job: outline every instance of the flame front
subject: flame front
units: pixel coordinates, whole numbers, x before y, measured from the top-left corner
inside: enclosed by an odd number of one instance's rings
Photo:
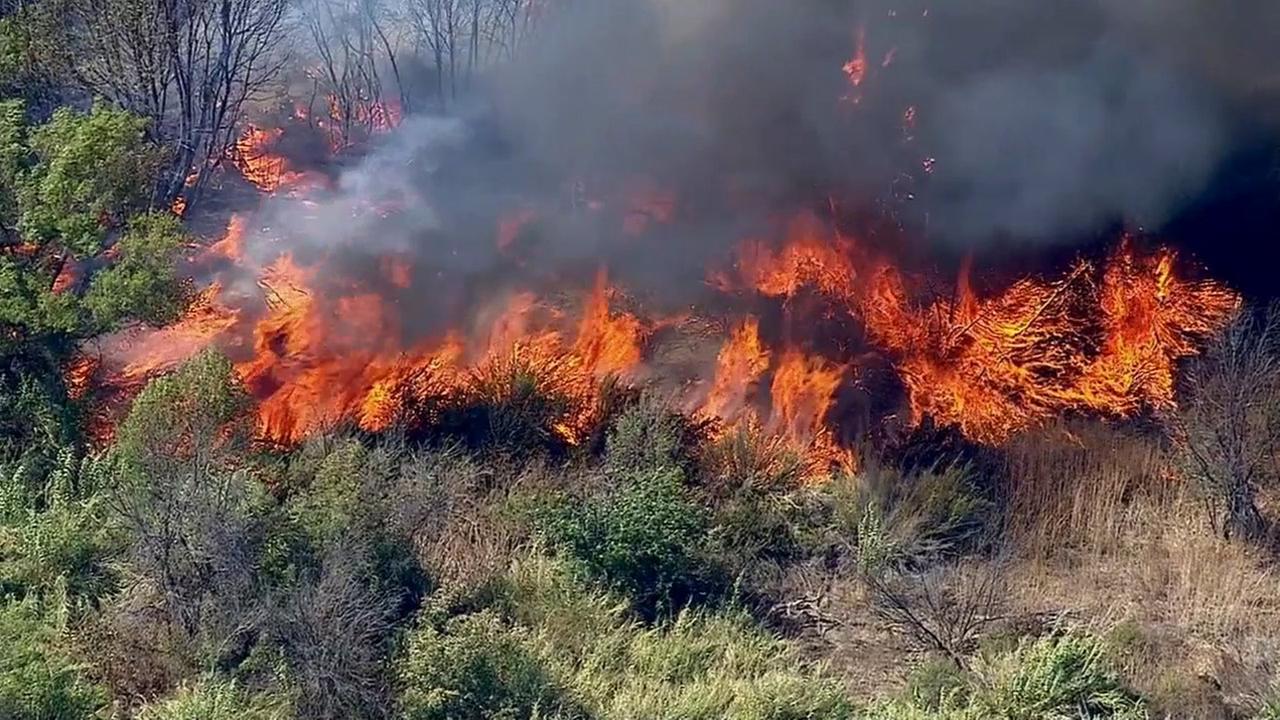
[[[1117,417],[1172,405],[1177,363],[1229,322],[1239,308],[1239,296],[1216,283],[1181,279],[1171,250],[1142,254],[1124,241],[1101,268],[1082,260],[1057,279],[1025,278],[982,298],[972,290],[967,263],[949,296],[921,303],[898,268],[837,234],[823,240],[817,236],[817,222],[808,217],[793,224],[788,239],[779,251],[764,250],[758,242],[743,245],[738,266],[740,283],[764,295],[790,299],[806,288],[823,294],[842,311],[862,322],[873,345],[891,358],[907,390],[909,422],[914,425],[929,417],[941,425],[956,425],[975,440],[994,443],[1061,412],[1089,411]]]
[[[1025,277],[998,289],[977,289],[968,262],[946,293],[926,274],[914,274],[881,251],[841,230],[837,202],[830,198],[831,221],[806,213],[740,244],[729,266],[709,270],[707,283],[723,295],[715,310],[694,306],[675,314],[649,315],[642,300],[610,282],[603,266],[590,281],[579,273],[559,276],[555,293],[511,283],[456,294],[484,302],[439,298],[421,281],[423,259],[406,250],[387,250],[358,275],[344,268],[339,246],[293,254],[297,243],[249,228],[250,215],[233,215],[224,236],[198,253],[191,272],[206,286],[178,324],[158,330],[135,329],[104,340],[101,363],[80,362],[67,372],[76,388],[101,375],[117,387],[135,387],[210,344],[227,351],[258,405],[258,432],[266,440],[290,444],[325,426],[348,422],[375,433],[398,425],[431,426],[445,410],[481,392],[499,397],[532,377],[568,407],[555,430],[567,443],[581,442],[590,430],[606,376],[686,394],[683,406],[728,428],[746,422],[805,452],[813,470],[853,464],[841,405],[845,396],[883,391],[865,386],[861,365],[869,356],[888,362],[900,382],[901,408],[891,416],[915,427],[926,420],[958,428],[975,441],[994,444],[1062,413],[1085,412],[1120,418],[1173,406],[1178,363],[1229,322],[1241,303],[1237,294],[1211,281],[1191,280],[1171,250],[1141,251],[1127,238],[1102,263],[1082,259],[1056,277]],[[632,177],[612,188],[574,184],[574,207],[630,243],[653,242],[695,206],[652,180]],[[243,177],[267,195],[285,192],[301,207],[314,206],[312,195],[332,184],[317,174],[299,170],[277,151],[284,131],[248,126],[228,158]],[[515,197],[510,209],[493,220],[495,237],[483,240],[510,266],[533,268],[547,207]],[[331,132],[355,119],[380,132],[399,124],[398,110],[376,104],[348,119],[335,106],[324,121],[299,108],[293,117]],[[845,73],[855,91],[864,89],[868,71],[865,35],[859,30]],[[424,303],[444,321],[427,330],[412,321]],[[692,348],[674,370],[664,343]],[[388,205],[353,210],[391,217],[402,208]],[[915,109],[908,109],[903,125],[909,131]],[[817,329],[836,322],[834,334]],[[73,267],[62,284],[74,283]]]

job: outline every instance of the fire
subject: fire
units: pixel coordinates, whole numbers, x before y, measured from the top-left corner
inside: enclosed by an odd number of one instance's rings
[[[512,249],[521,233],[537,219],[537,213],[530,208],[523,208],[499,219],[497,234],[497,246],[499,250],[507,251]]]
[[[1082,403],[1099,411],[1131,413],[1142,409],[1131,401],[1137,396],[1164,410],[1174,405],[1174,383],[1177,361],[1195,354],[1202,340],[1218,332],[1239,308],[1239,296],[1215,283],[1190,281],[1178,276],[1175,252],[1165,249],[1146,257],[1135,254],[1126,239],[1114,253],[1105,270],[1098,293],[1105,333],[1101,352],[1085,373],[1080,393]]]
[[[868,57],[866,47],[866,25],[860,25],[855,33],[854,44],[854,53],[841,69],[847,79],[851,92],[841,98],[845,101],[858,105],[862,99],[862,87],[867,78],[869,67]],[[887,57],[885,67],[892,59]]]
[[[755,385],[769,366],[770,353],[760,341],[758,321],[753,317],[748,317],[735,328],[717,356],[713,385],[705,407],[706,413],[719,418],[735,418],[750,407],[748,402]]]
[[[623,219],[623,233],[632,236],[642,236],[654,225],[671,223],[675,216],[677,207],[677,197],[672,193],[646,183],[639,183],[626,200],[627,205]]]
[[[742,247],[737,268],[737,282],[767,296],[789,300],[805,289],[819,292],[840,310],[861,321],[872,344],[892,360],[907,391],[908,421],[914,426],[928,417],[943,425],[956,425],[975,440],[995,443],[1062,412],[1089,411],[1119,417],[1172,404],[1177,363],[1228,322],[1239,306],[1238,295],[1214,283],[1183,280],[1169,251],[1142,254],[1125,241],[1101,267],[1083,260],[1057,279],[1025,278],[991,295],[979,296],[972,288],[967,263],[950,296],[919,302],[919,292],[897,268],[833,231],[823,240],[817,221],[807,217],[794,223],[782,248],[774,251],[754,241]],[[732,280],[715,277],[718,287],[732,287]]]
[[[759,238],[742,243],[733,268],[711,273],[712,284],[734,302],[770,299],[783,315],[782,331],[765,333],[755,312],[728,317],[714,346],[685,388],[698,388],[686,406],[729,429],[746,422],[803,453],[814,476],[855,463],[837,413],[842,393],[859,387],[858,363],[868,354],[887,359],[901,380],[904,422],[952,425],[979,442],[995,443],[1064,412],[1087,412],[1120,417],[1171,406],[1178,363],[1228,322],[1240,303],[1237,295],[1215,283],[1188,279],[1172,251],[1144,252],[1126,240],[1100,264],[1082,259],[1058,277],[1028,277],[996,290],[979,289],[967,263],[947,294],[811,214],[788,222],[778,243]],[[601,378],[614,375],[632,383],[661,381],[665,371],[662,342],[717,323],[694,307],[677,322],[643,314],[602,268],[577,297],[518,290],[468,309],[446,331],[421,337],[410,331],[396,297],[413,290],[419,279],[414,257],[399,252],[381,256],[372,277],[356,280],[334,272],[323,255],[302,261],[274,240],[247,232],[248,218],[236,215],[222,238],[205,249],[192,266],[229,275],[210,284],[182,320],[169,328],[122,334],[103,350],[104,369],[115,385],[135,385],[211,344],[226,349],[257,404],[259,436],[270,441],[290,444],[323,427],[346,422],[375,433],[399,426],[426,428],[485,400],[518,403],[529,388],[554,393],[562,413],[555,421],[555,434],[566,443],[582,443],[599,417]],[[820,318],[845,318],[862,329],[856,338],[826,338],[805,329]],[[272,254],[276,256],[255,272],[249,259]]]
[[[868,62],[866,48],[866,37],[865,26],[860,26],[856,33],[854,55],[846,62],[842,68],[852,87],[857,88],[861,86],[866,78],[868,67]]]
[[[845,368],[835,366],[820,357],[807,355],[795,349],[784,351],[774,368],[768,390],[769,413],[767,422],[760,423],[757,408],[761,403],[761,380],[770,369],[773,355],[761,341],[758,319],[749,316],[735,327],[717,355],[712,388],[701,409],[704,414],[725,421],[729,429],[743,423],[771,436],[784,447],[796,449],[805,457],[812,477],[824,476],[834,467],[854,467],[853,453],[839,446],[828,426],[827,416],[834,402],[836,393],[845,380]]]
[[[690,306],[671,316],[649,313],[644,300],[611,283],[607,270],[578,267],[521,284],[522,274],[460,293],[432,261],[404,251],[384,253],[352,274],[336,247],[290,251],[290,240],[247,231],[252,215],[234,214],[223,237],[198,253],[191,274],[208,283],[181,321],[165,329],[136,328],[104,340],[100,362],[78,361],[67,373],[75,389],[100,376],[116,387],[134,387],[210,345],[224,349],[257,404],[257,432],[263,440],[289,445],[324,427],[345,423],[372,432],[430,429],[487,411],[489,426],[501,425],[500,408],[544,403],[556,439],[571,445],[586,443],[603,416],[609,377],[628,383],[678,386],[683,406],[726,431],[750,427],[802,453],[813,477],[856,465],[842,411],[852,395],[882,391],[864,386],[868,358],[892,369],[899,408],[876,420],[915,427],[930,419],[984,443],[997,443],[1066,412],[1125,417],[1172,407],[1178,364],[1228,323],[1240,306],[1239,296],[1214,282],[1193,279],[1171,250],[1145,251],[1128,238],[1103,260],[1081,259],[1058,275],[1030,276],[994,288],[966,263],[948,288],[841,229],[838,203],[830,200],[831,221],[806,213],[740,244],[730,267],[710,269],[708,283],[723,294],[710,307]],[[613,186],[574,184],[573,212],[590,211],[593,223],[613,222],[616,235],[657,240],[658,229],[698,210],[655,181],[631,179]],[[249,126],[229,158],[245,179],[268,195],[285,190],[304,197],[315,185],[277,151],[283,131]],[[496,246],[504,267],[538,270],[527,259],[537,243],[518,241],[547,208],[517,198],[479,240]],[[347,149],[352,122],[379,133],[401,122],[395,106],[363,102],[345,110],[332,98],[329,117],[313,121]],[[870,71],[864,31],[857,30],[854,56],[842,67],[857,103]],[[917,116],[913,106],[903,114],[903,132],[909,135]],[[367,210],[386,215],[402,210],[391,205]]]
[[[247,221],[244,215],[238,214],[233,214],[229,221],[224,235],[209,247],[202,255],[207,258],[220,258],[233,261],[237,261],[243,259]]]
[[[598,275],[593,291],[586,301],[575,350],[586,366],[598,375],[619,374],[637,367],[641,361],[641,341],[643,333],[641,322],[634,315],[626,314],[610,315],[607,275],[602,269]]]
[[[180,321],[162,328],[136,328],[105,338],[101,348],[102,355],[111,360],[109,366],[113,385],[138,386],[150,378],[173,369],[192,356],[208,346],[218,337],[236,327],[240,321],[240,312],[219,302],[223,288],[216,282],[197,294]]]
[[[470,334],[451,333],[439,339],[407,340],[398,309],[375,286],[351,285],[334,292],[320,289],[321,265],[303,264],[287,251],[260,270],[258,281],[262,311],[252,310],[252,298],[233,296],[214,283],[178,324],[145,337],[168,353],[142,352],[118,372],[122,378],[159,373],[209,344],[221,345],[234,356],[247,355],[236,363],[236,370],[257,402],[259,436],[273,442],[292,443],[321,428],[349,421],[369,431],[380,431],[402,422],[425,424],[437,408],[480,391],[481,379],[492,384],[494,375],[515,372],[513,363],[552,373],[569,373],[573,378],[547,379],[560,391],[580,400],[594,396],[600,375],[632,373],[641,363],[641,345],[645,332],[639,317],[611,310],[610,299],[614,292],[603,269],[582,302],[576,337],[560,312],[531,293],[514,293],[496,313],[479,315]],[[205,256],[244,261],[245,219],[234,217],[223,239],[207,248]],[[380,266],[385,287],[403,290],[413,284],[413,267],[408,257],[384,256]],[[564,440],[577,442],[590,423],[576,415],[561,422]]]
[[[292,170],[284,157],[275,153],[273,149],[283,134],[283,129],[263,129],[249,124],[233,147],[231,160],[246,180],[265,193],[272,193],[297,185],[306,177],[305,173]]]
[[[820,357],[807,356],[797,350],[790,350],[782,357],[774,373],[770,391],[773,419],[788,436],[794,439],[812,438],[825,431],[826,425],[826,416],[832,404],[836,390],[840,387],[843,379],[843,369],[831,365]]]
[[[835,297],[842,297],[855,285],[858,273],[851,257],[854,249],[844,237],[826,235],[817,219],[805,215],[792,222],[789,229],[787,243],[779,250],[775,251],[764,241],[751,241],[744,244],[740,250],[737,268],[741,280],[750,287],[768,296],[787,298],[794,297],[803,287],[811,287]],[[721,276],[714,281],[723,288],[731,287],[736,283]]]

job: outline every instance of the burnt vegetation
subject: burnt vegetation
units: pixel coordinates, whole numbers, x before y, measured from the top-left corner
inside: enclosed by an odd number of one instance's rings
[[[1279,143],[1262,114],[1237,127],[1216,111],[1259,101],[1226,69],[1275,59],[1240,28],[1191,2],[1173,14],[1197,27],[1194,71],[1163,41],[1188,41],[1180,23],[1103,3],[1030,3],[1061,21],[1056,29],[1003,4],[939,12],[975,51],[958,53],[913,3],[634,0],[0,0],[0,720],[595,719],[1065,720],[1072,718],[1280,719],[1280,310],[1214,279],[1184,253],[1134,232],[1049,269],[1042,243],[1110,231],[1117,218],[1158,229],[1207,173],[1227,125]],[[1017,154],[1054,167],[1034,178]]]

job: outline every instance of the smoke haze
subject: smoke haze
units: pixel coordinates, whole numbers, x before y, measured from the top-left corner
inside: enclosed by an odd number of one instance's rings
[[[336,202],[332,218],[309,230],[318,243],[330,244],[334,233],[370,238],[355,251],[385,251],[389,245],[418,250],[444,275],[491,272],[500,262],[493,244],[495,221],[523,206],[537,212],[538,223],[523,237],[549,269],[608,262],[642,283],[696,288],[708,264],[735,243],[799,207],[820,207],[829,197],[877,208],[912,237],[936,246],[969,247],[995,239],[1034,243],[1074,241],[1122,222],[1155,230],[1199,191],[1242,135],[1269,130],[1280,88],[1280,56],[1266,29],[1280,26],[1280,10],[1263,2],[1214,3],[1207,0],[978,0],[959,3],[738,0],[595,0],[565,3],[551,11],[516,61],[493,69],[452,119],[411,118],[372,156],[342,177]],[[602,204],[620,211],[637,187],[658,189],[679,199],[679,222],[662,227],[663,242],[641,244],[580,208]],[[406,211],[360,229],[337,221],[352,204],[384,201],[397,197]],[[866,74],[857,88],[842,68],[862,47]]]

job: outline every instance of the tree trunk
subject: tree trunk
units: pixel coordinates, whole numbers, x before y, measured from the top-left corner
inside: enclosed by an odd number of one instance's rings
[[[1229,540],[1233,538],[1244,540],[1256,540],[1263,535],[1265,528],[1265,521],[1256,505],[1254,488],[1247,481],[1236,481],[1227,498],[1226,516],[1223,524],[1224,538]]]

